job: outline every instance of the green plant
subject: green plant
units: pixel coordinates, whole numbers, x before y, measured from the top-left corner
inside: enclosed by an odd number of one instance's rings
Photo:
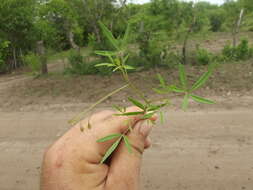
[[[253,55],[253,48],[249,47],[249,44],[247,39],[242,39],[239,45],[235,47],[234,47],[230,45],[229,44],[224,47],[222,53],[227,59],[228,60],[233,60],[237,61],[242,60],[246,60],[252,57]]]
[[[39,75],[41,70],[41,64],[39,56],[38,56],[35,54],[31,52],[29,53],[23,57],[24,64],[30,69],[33,75]]]
[[[131,97],[127,98],[131,104],[138,107],[141,110],[137,112],[126,112],[126,108],[118,106],[113,107],[118,111],[117,116],[139,116],[143,119],[152,122],[151,119],[156,113],[160,113],[161,118],[163,119],[163,115],[160,109],[170,104],[168,98],[161,101],[152,101],[147,98],[144,94],[135,84],[128,76],[128,70],[136,69],[126,64],[129,57],[129,55],[126,50],[129,32],[130,28],[128,27],[123,38],[119,39],[116,39],[106,26],[100,22],[100,26],[104,34],[110,42],[113,47],[114,47],[114,51],[96,51],[96,54],[103,56],[108,58],[108,62],[104,63],[97,64],[96,67],[106,67],[111,68],[115,71],[120,71],[124,80],[126,84],[120,88],[117,89],[105,96],[94,104],[89,108],[83,112],[78,115],[70,121],[71,124],[75,124],[79,122],[84,116],[84,115],[90,111],[99,104],[111,96],[126,88],[130,88],[134,93],[136,97],[139,97],[140,101],[135,98]],[[159,86],[153,91],[160,94],[165,94],[174,92],[178,93],[184,97],[182,105],[182,109],[186,109],[188,106],[190,98],[199,103],[214,104],[214,102],[212,101],[196,95],[194,92],[198,89],[203,86],[210,76],[215,68],[214,65],[210,65],[207,72],[202,75],[194,84],[190,86],[186,73],[185,68],[182,64],[179,64],[179,70],[180,86],[172,85],[168,85],[165,80],[162,76],[158,74],[158,78],[160,82]],[[113,139],[117,139],[116,141],[108,150],[101,161],[102,164],[113,152],[117,147],[122,140],[123,140],[130,153],[131,151],[131,144],[128,139],[126,135],[128,132],[132,130],[132,125],[128,123],[128,129],[124,133],[120,134],[110,134],[110,135],[98,140],[97,142],[100,143]],[[93,126],[88,122],[88,129]],[[87,127],[81,126],[82,131]]]
[[[8,67],[6,63],[5,63],[7,56],[8,52],[7,54],[7,51],[6,51],[9,46],[9,43],[11,42],[7,41],[2,41],[4,42],[0,42],[0,73],[3,73],[7,71]]]
[[[199,65],[207,65],[211,63],[213,59],[213,54],[208,51],[208,50],[198,47],[197,46],[196,53],[196,63]]]
[[[93,59],[95,60],[90,60],[88,56],[86,57],[81,55],[80,52],[73,50],[72,50],[68,58],[68,66],[69,67],[65,68],[65,73],[77,74],[80,75],[90,75],[94,74],[109,75],[112,73],[112,69],[103,67],[94,67],[99,63],[101,63],[101,60]]]

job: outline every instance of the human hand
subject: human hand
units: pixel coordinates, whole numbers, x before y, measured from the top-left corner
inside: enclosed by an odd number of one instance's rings
[[[143,151],[151,145],[150,141],[148,137],[152,127],[141,120],[141,116],[125,117],[127,116],[114,116],[115,112],[109,111],[103,111],[92,116],[89,122],[87,118],[75,126],[71,129],[45,152],[42,169],[41,188],[43,190],[127,190],[135,190],[139,189],[140,175],[140,170]],[[124,133],[129,127],[129,123],[133,125],[133,130],[129,133],[127,135],[133,148],[133,152],[129,153],[123,141],[118,147],[106,164],[100,164],[101,160],[108,149],[117,139],[110,140],[103,143],[98,143],[97,140],[111,134],[120,133]],[[85,129],[82,133],[80,130],[80,125],[84,126],[88,126],[88,121],[91,125],[91,129]],[[134,112],[139,111],[137,107],[132,107],[125,110],[128,112]],[[157,120],[154,116],[151,120]]]

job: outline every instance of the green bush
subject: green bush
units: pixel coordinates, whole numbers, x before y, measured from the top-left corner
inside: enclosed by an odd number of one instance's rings
[[[249,47],[249,44],[247,39],[243,39],[238,46],[234,47],[228,44],[223,48],[222,53],[223,56],[226,57],[227,60],[233,60],[237,61],[242,60],[246,60],[252,57],[253,55],[253,48]]]
[[[211,54],[208,50],[201,48],[197,47],[196,54],[196,63],[199,65],[207,65],[211,63],[213,59],[213,57],[214,57],[212,53]]]
[[[33,75],[39,75],[41,71],[41,64],[39,56],[31,52],[29,53],[23,57],[23,61],[26,66],[30,69]]]
[[[97,59],[91,60],[87,57],[82,56],[79,52],[72,50],[74,51],[71,51],[69,56],[68,59],[68,66],[69,67],[65,68],[65,73],[81,75],[92,75],[97,74],[104,75],[108,75],[112,74],[112,70],[110,68],[104,67],[96,67],[97,64],[101,63],[101,59]]]
[[[4,42],[0,42],[0,73],[5,73],[8,69],[8,67],[6,63],[7,56],[8,54],[7,49],[9,46],[9,41],[2,41]]]

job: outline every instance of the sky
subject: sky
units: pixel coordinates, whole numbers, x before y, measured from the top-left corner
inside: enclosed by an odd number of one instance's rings
[[[221,4],[225,1],[223,0],[203,0],[201,1],[206,1],[214,4]],[[133,3],[145,3],[151,1],[149,0],[132,0]],[[193,1],[197,2],[195,1],[199,1],[201,0],[191,0]],[[187,1],[192,1],[190,0],[184,0]]]

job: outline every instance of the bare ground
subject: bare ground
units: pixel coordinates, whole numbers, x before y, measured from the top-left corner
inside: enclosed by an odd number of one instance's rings
[[[214,99],[218,103],[213,106],[205,106],[192,103],[191,109],[186,112],[179,111],[180,98],[173,99],[174,104],[170,110],[166,110],[166,121],[163,126],[159,125],[153,132],[153,147],[145,153],[142,176],[142,189],[149,190],[159,189],[164,190],[228,190],[253,189],[253,108],[253,73],[252,64],[234,64],[221,66],[204,89],[199,91],[198,94]],[[0,148],[1,152],[0,161],[0,190],[34,190],[39,189],[39,173],[43,150],[56,139],[60,137],[69,127],[67,120],[113,89],[124,85],[119,76],[105,77],[92,76],[78,77],[70,77],[59,75],[51,75],[45,78],[34,79],[18,74],[19,75],[4,76],[0,77]],[[146,71],[131,76],[136,83],[147,93],[150,98],[159,98],[148,89],[156,86],[157,82],[155,75],[156,71]],[[112,103],[125,104],[126,97],[130,95],[130,91],[124,91],[103,103],[99,109],[107,109]],[[190,80],[193,82],[197,74],[201,74],[206,68],[195,67],[197,68],[188,68],[190,72]],[[175,70],[166,71],[158,70],[170,81],[174,81],[177,75]]]

